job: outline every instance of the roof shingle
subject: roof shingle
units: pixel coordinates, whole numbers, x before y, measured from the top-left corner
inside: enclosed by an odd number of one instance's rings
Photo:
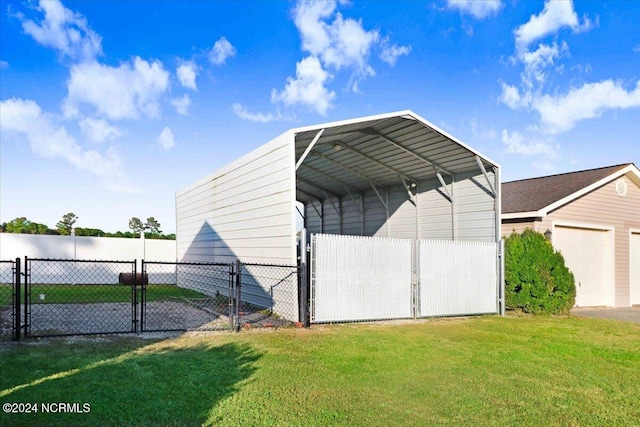
[[[511,213],[537,211],[558,201],[610,175],[623,168],[627,167],[630,163],[587,170],[507,182],[502,184],[502,214]]]

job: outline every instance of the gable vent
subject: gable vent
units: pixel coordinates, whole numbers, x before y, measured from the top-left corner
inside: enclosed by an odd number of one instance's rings
[[[621,178],[616,181],[616,193],[620,196],[626,196],[627,192],[627,185],[624,179]]]

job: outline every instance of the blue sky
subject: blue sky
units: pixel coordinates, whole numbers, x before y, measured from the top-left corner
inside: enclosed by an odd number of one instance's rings
[[[175,192],[291,128],[406,109],[410,109],[501,164],[504,181],[630,162],[640,166],[640,31],[640,7],[633,1],[398,1],[268,2],[246,1],[0,1],[0,223],[20,216],[52,226],[68,211],[80,216],[76,226],[101,228],[106,231],[128,230],[128,218],[155,216],[165,232],[175,232]]]

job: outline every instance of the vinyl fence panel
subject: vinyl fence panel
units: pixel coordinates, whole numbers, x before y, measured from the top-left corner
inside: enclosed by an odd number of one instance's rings
[[[420,316],[441,316],[498,313],[497,301],[497,244],[488,242],[451,241],[439,240],[421,240],[419,254],[420,290]]]
[[[313,322],[332,322],[384,319],[412,318],[412,240],[317,234],[312,236],[313,253],[311,301]]]

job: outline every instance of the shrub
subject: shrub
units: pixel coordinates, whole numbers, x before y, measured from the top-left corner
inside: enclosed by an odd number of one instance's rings
[[[566,314],[574,306],[576,292],[574,276],[565,265],[564,259],[560,253],[555,251],[549,241],[540,233],[527,229],[521,234],[514,233],[505,240],[505,273],[506,305],[511,308],[518,309],[528,313]]]

